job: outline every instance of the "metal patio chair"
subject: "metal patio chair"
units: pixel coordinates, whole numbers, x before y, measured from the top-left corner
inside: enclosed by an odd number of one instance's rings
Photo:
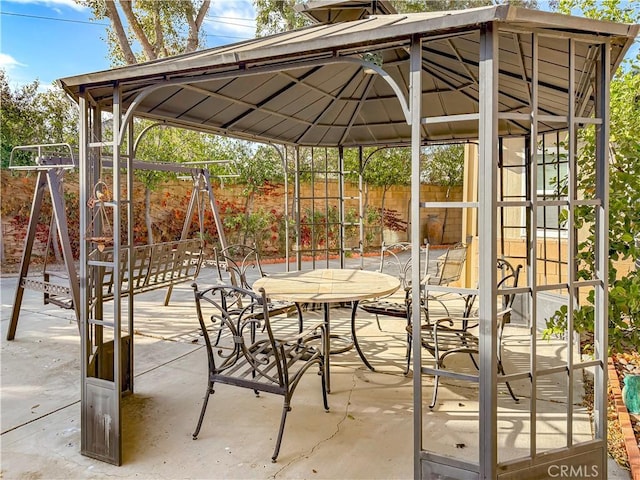
[[[421,344],[435,359],[434,373],[435,377],[433,397],[429,408],[434,408],[436,403],[440,376],[471,380],[470,376],[465,374],[450,371],[446,371],[445,360],[450,355],[461,353],[469,355],[475,368],[480,369],[474,356],[479,354],[479,339],[477,333],[473,331],[479,324],[477,314],[474,310],[476,295],[467,297],[463,317],[453,317],[449,316],[432,320],[429,317],[428,311],[423,305],[421,309],[427,320],[421,327]],[[498,286],[497,341],[497,358],[498,374],[504,375],[502,339],[505,325],[510,322],[512,307],[516,295],[508,290],[517,286],[521,265],[514,268],[507,260],[498,259],[497,267],[500,272]],[[515,394],[509,382],[505,382],[510,395],[515,402],[519,404],[519,399]],[[411,325],[408,330],[411,337]]]
[[[381,331],[381,326],[379,316],[384,315],[399,318],[407,319],[407,315],[406,300],[411,282],[411,243],[407,242],[398,242],[390,244],[382,243],[380,255],[380,262],[376,271],[396,277],[400,280],[401,289],[393,295],[387,297],[370,300],[361,301],[359,307],[364,310],[375,315],[378,328]]]
[[[390,244],[382,243],[380,257],[380,262],[377,271],[383,273],[397,277],[400,281],[400,289],[395,293],[387,297],[361,301],[359,306],[362,310],[375,315],[377,325],[379,330],[382,330],[379,317],[385,316],[404,319],[408,327],[409,323],[408,310],[407,308],[410,292],[412,263],[411,252],[411,243],[407,242],[398,242]],[[409,336],[407,336],[407,357],[410,353],[410,347]],[[402,372],[406,375],[408,372],[408,367]]]
[[[258,250],[253,246],[241,244],[232,244],[223,249],[214,248],[214,257],[216,269],[218,277],[217,282],[222,285],[231,284],[250,291],[252,283],[259,278],[267,275],[262,268],[260,256]],[[284,313],[290,313],[294,310],[298,311],[299,332],[302,332],[302,313],[299,305],[292,302],[284,301],[276,301],[269,299],[268,304],[268,309],[271,315],[276,315]]]
[[[447,286],[459,280],[462,274],[468,251],[468,243],[459,242],[446,249],[443,254],[434,259],[430,259],[430,245],[426,244],[426,264],[424,276],[421,282],[422,296],[425,302],[424,306],[428,311],[430,301],[436,301],[442,306],[448,316],[450,311],[445,303],[450,300],[459,300],[460,296],[456,294],[446,293],[438,293],[429,291],[429,286]]]
[[[400,242],[387,245],[383,243],[381,247],[380,263],[377,271],[395,276],[400,280],[404,295],[399,297],[396,293],[389,297],[361,302],[360,307],[369,313],[375,314],[378,327],[381,330],[379,315],[404,319],[408,331],[411,322],[408,305],[410,304],[412,267],[411,242]],[[424,293],[426,285],[446,285],[459,279],[466,257],[467,245],[459,243],[446,249],[443,254],[433,261],[429,261],[429,245],[424,250],[425,258],[422,263],[424,267],[420,288]],[[444,296],[429,296],[428,299],[437,301],[442,304],[447,312]],[[408,335],[406,358],[410,358],[411,341]],[[410,368],[408,360],[404,373],[407,374]]]
[[[208,362],[208,382],[200,415],[193,437],[194,441],[200,432],[210,396],[214,393],[214,384],[219,383],[253,390],[257,396],[262,392],[283,395],[284,401],[280,426],[271,462],[276,462],[282,439],[287,414],[291,409],[291,399],[303,375],[315,365],[321,378],[322,395],[325,411],[329,410],[324,372],[324,358],[321,350],[305,342],[306,337],[319,334],[323,339],[325,328],[323,322],[300,334],[285,338],[273,331],[266,293],[261,289],[259,294],[236,286],[219,285],[201,290],[194,282],[193,286],[198,320],[205,340]],[[237,410],[219,404],[220,413],[228,415]],[[216,343],[212,342],[210,332],[217,337]],[[243,300],[239,308],[237,298]]]
[[[223,284],[234,284],[242,288],[250,290],[252,282],[248,279],[248,275],[258,278],[265,276],[264,272],[261,265],[261,261],[259,253],[255,246],[251,246],[242,244],[233,244],[221,249],[214,247],[214,259],[218,277],[218,283]]]

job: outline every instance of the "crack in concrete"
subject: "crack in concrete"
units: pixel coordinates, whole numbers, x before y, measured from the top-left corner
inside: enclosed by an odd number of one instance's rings
[[[351,399],[357,383],[357,376],[356,374],[357,370],[355,370],[352,375],[352,385],[348,392],[347,400],[345,409],[341,419],[337,422],[336,429],[329,437],[320,440],[315,444],[311,448],[307,453],[304,453],[296,457],[284,465],[268,478],[274,479],[293,464],[303,459],[308,459],[318,447],[336,437],[341,432],[341,426],[349,417]]]

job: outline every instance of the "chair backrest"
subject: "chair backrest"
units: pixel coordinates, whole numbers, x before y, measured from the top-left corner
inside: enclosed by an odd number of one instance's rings
[[[499,258],[497,261],[498,276],[497,280],[498,298],[498,311],[509,311],[503,316],[505,324],[510,322],[510,314],[516,294],[508,290],[517,287],[520,272],[523,266],[519,264],[514,268],[508,261]],[[467,297],[464,310],[463,317],[469,318],[474,316],[474,309],[477,296],[474,294]]]
[[[410,242],[399,242],[388,244],[383,242],[381,247],[380,260],[378,271],[395,277],[399,279],[403,289],[408,287],[411,282],[411,267],[412,259]]]
[[[429,260],[429,246],[427,243],[427,263],[425,271],[425,283],[429,285],[447,285],[460,279],[466,259],[468,249],[466,244],[462,243],[458,243],[446,249],[445,253],[438,257],[436,261],[436,269],[431,266],[432,261]]]
[[[210,372],[230,377],[247,378],[250,373],[253,382],[265,381],[284,386],[286,380],[285,373],[287,366],[287,359],[282,357],[280,349],[273,335],[265,292],[261,289],[259,295],[252,291],[231,285],[219,285],[200,291],[194,282],[193,286],[198,320],[205,340]],[[242,307],[238,306],[237,298],[242,298]],[[256,340],[256,332],[262,332],[260,338]],[[269,356],[269,363],[263,360]],[[212,335],[216,340],[212,341]]]
[[[519,263],[515,268],[507,261],[503,259],[497,259],[498,277],[498,284],[497,284],[499,300],[501,300],[501,305],[498,306],[503,310],[508,310],[509,312],[504,319],[504,323],[509,323],[510,319],[510,314],[516,294],[507,290],[517,287],[519,276],[522,267]]]
[[[247,274],[254,272],[257,278],[265,276],[261,266],[259,252],[255,247],[242,244],[232,244],[223,249],[214,248],[214,254],[215,262],[218,274],[218,279],[221,284],[233,284],[250,291],[253,281],[247,279]]]

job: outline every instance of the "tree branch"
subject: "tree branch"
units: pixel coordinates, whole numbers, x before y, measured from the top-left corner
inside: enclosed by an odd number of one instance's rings
[[[128,22],[136,37],[140,41],[147,60],[153,60],[157,58],[157,56],[154,49],[137,19],[134,14],[132,8],[132,0],[119,0]],[[107,1],[108,4],[113,2]]]
[[[153,19],[155,34],[155,39],[154,50],[156,57],[160,56],[167,57],[168,55],[167,49],[164,40],[163,25],[162,27],[160,7],[158,2],[154,2]]]
[[[205,0],[201,6],[195,19],[193,16],[193,9],[190,8],[185,11],[185,14],[189,28],[187,43],[185,52],[192,52],[198,49],[199,45],[199,32],[210,5],[210,0]]]
[[[130,65],[137,63],[137,60],[132,50],[122,23],[115,3],[111,1],[105,1],[106,15],[110,20],[126,63]]]

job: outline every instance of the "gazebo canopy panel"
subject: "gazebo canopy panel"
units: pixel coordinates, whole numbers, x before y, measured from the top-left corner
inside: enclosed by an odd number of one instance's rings
[[[381,15],[353,21],[315,26],[218,48],[196,52],[137,65],[61,79],[62,86],[77,99],[83,89],[105,110],[113,106],[113,84],[120,83],[124,109],[137,102],[135,115],[171,124],[243,139],[309,146],[329,146],[390,145],[409,143],[411,130],[396,92],[380,73],[367,72],[364,59],[375,58],[407,102],[409,78],[409,45],[413,35],[423,36],[422,64],[423,118],[479,113],[479,57],[480,25],[495,21],[500,28],[499,55],[499,111],[531,114],[532,70],[532,32],[538,33],[538,114],[566,117],[568,110],[566,99],[569,74],[566,62],[570,36],[575,38],[575,86],[577,116],[589,116],[593,110],[597,42],[611,40],[611,65],[618,66],[637,33],[638,26],[616,24],[506,6],[493,6],[452,12],[435,12],[407,15]],[[434,141],[477,138],[478,122],[472,119],[467,121],[428,123],[423,124],[423,140]],[[502,135],[528,134],[528,121],[500,120],[499,128]],[[553,130],[557,125],[540,123],[538,131]]]

